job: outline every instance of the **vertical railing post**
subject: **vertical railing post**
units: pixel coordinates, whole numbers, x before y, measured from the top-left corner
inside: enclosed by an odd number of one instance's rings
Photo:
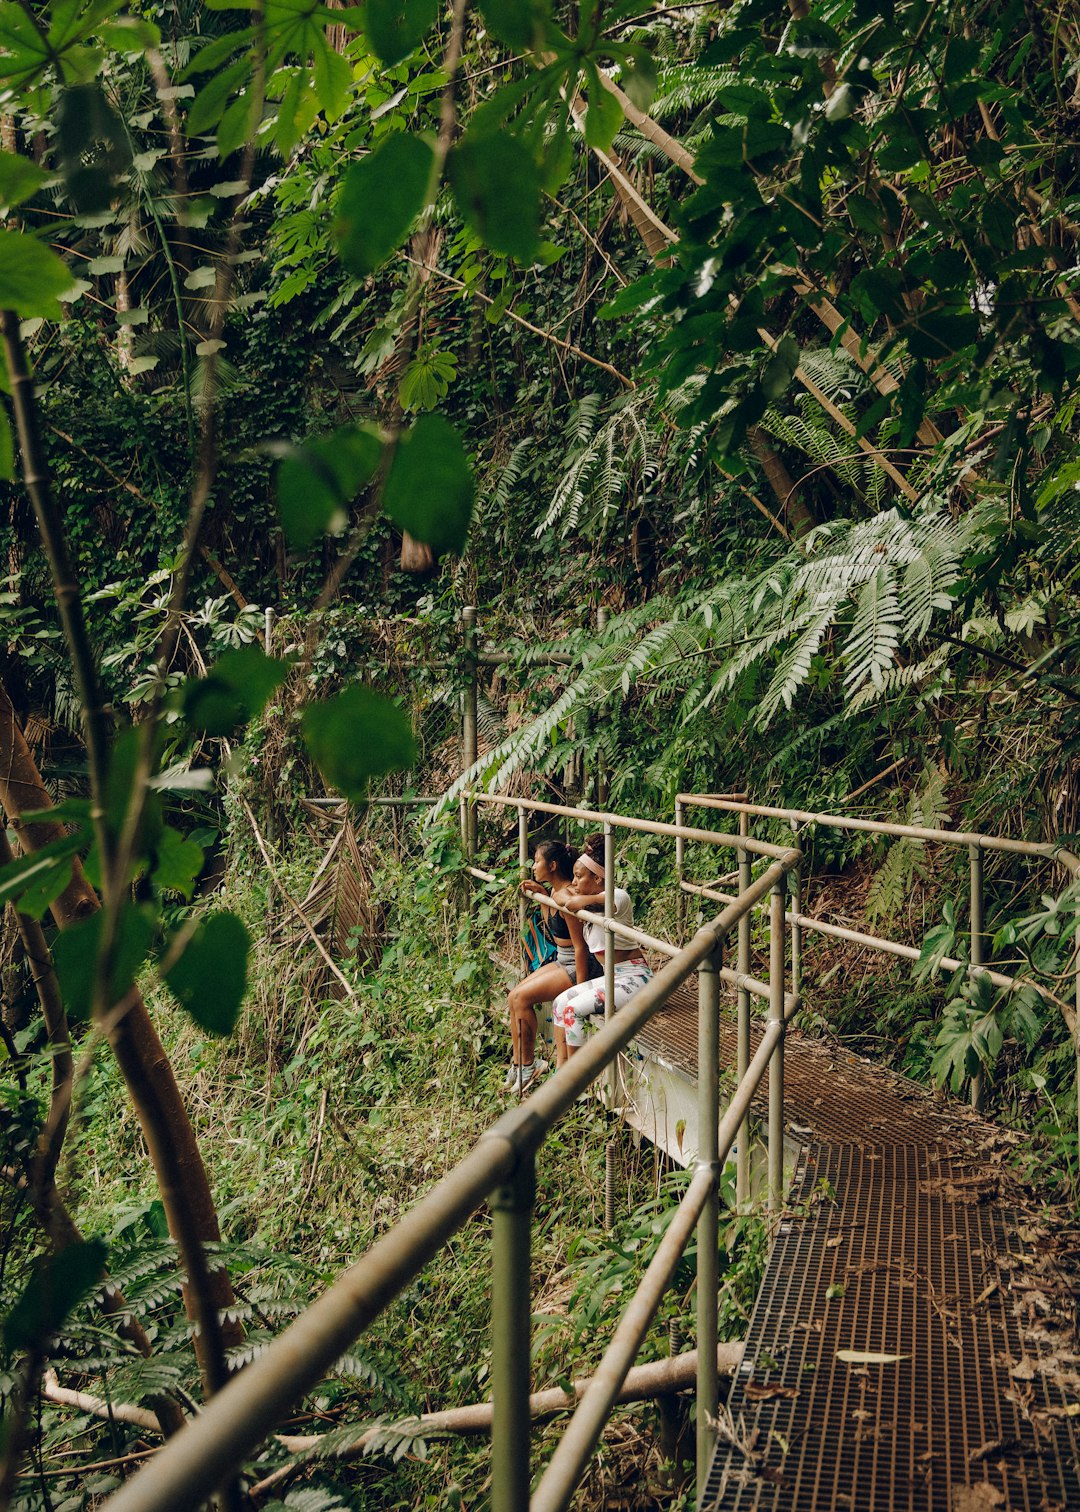
[[[272,656],[272,642],[274,618],[274,609],[268,605],[264,611],[264,652],[267,657]]]
[[[461,611],[461,625],[465,683],[463,693],[462,728],[462,754],[463,772],[471,770],[477,759],[477,708],[476,607],[466,606]],[[475,805],[467,798],[462,799],[462,843],[464,852],[470,861],[476,857],[477,818]]]
[[[518,811],[518,840],[520,880],[524,881],[528,879],[530,873],[528,839],[529,814],[526,808],[522,807]],[[528,910],[528,905],[525,895],[519,891],[519,932],[523,934]]]
[[[792,992],[796,995],[801,994],[803,930],[800,923],[793,921],[790,927],[791,959],[791,980]],[[802,911],[801,861],[789,875],[789,885],[792,914],[798,916]],[[793,845],[799,847],[799,824],[793,824]]]
[[[615,843],[614,826],[606,819],[603,824],[605,881],[604,886],[604,913],[610,919],[615,913]],[[605,990],[604,1013],[605,1022],[614,1014],[615,969],[615,935],[610,926],[605,926],[604,986]],[[609,1086],[614,1088],[614,1065],[608,1068]]]
[[[970,893],[970,964],[974,968],[984,965],[984,914],[983,853],[977,842],[969,845]],[[980,1112],[985,1104],[987,1090],[985,1072],[980,1068],[971,1079],[971,1106]]]
[[[675,842],[676,898],[676,942],[682,945],[685,926],[685,895],[682,885],[685,878],[685,838],[676,834]],[[681,828],[685,821],[685,807],[681,800],[677,799],[675,805],[675,825]]]
[[[715,1426],[718,1408],[717,1333],[718,1321],[719,1167],[718,1131],[719,1127],[719,968],[721,964],[720,946],[698,967],[698,1168],[710,1169],[714,1182],[697,1224],[697,1370],[696,1393],[696,1480],[699,1505],[701,1500],[716,1435]]]
[[[609,919],[615,913],[615,839],[614,828],[610,821],[605,820],[603,828],[604,840],[604,913]],[[614,1015],[615,969],[615,934],[609,926],[605,926],[604,985],[604,1013],[605,1023]],[[615,1144],[609,1139],[605,1153],[605,1227],[609,1232],[614,1228],[615,1214]],[[618,1062],[616,1058],[606,1070],[606,1103],[609,1116],[616,1110],[618,1087]]]
[[[736,1077],[740,1082],[746,1074],[750,1060],[750,1045],[751,1001],[749,989],[739,986],[737,993]],[[740,1126],[737,1145],[736,1199],[740,1209],[749,1202],[751,1170],[750,1149],[750,1120],[748,1111]],[[749,976],[751,968],[751,917],[748,911],[738,920],[737,965],[740,975]],[[738,850],[739,892],[743,893],[750,887],[752,880],[752,866],[749,851],[743,847]],[[739,834],[742,839],[749,838],[750,816],[744,811],[739,813]]]
[[[530,1490],[531,1289],[531,1219],[535,1196],[535,1156],[531,1151],[523,1154],[515,1174],[489,1199],[492,1212],[492,1381],[491,1512],[527,1512]]]
[[[783,1176],[784,1160],[784,1082],[785,1034],[782,1028],[769,1068],[768,1127],[768,1209],[773,1218],[781,1211],[784,1198]],[[770,974],[769,1023],[779,1021],[783,1027],[785,1007],[785,887],[782,879],[770,892]]]

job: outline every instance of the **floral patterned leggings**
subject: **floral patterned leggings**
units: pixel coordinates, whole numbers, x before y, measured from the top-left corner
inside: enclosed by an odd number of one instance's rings
[[[578,1048],[584,1044],[588,1017],[595,1015],[603,1016],[605,1004],[605,981],[601,976],[567,989],[556,997],[553,1004],[553,1017],[555,1025],[564,1029],[567,1047]],[[618,1010],[653,977],[653,973],[643,956],[636,956],[615,963],[614,998],[614,1009]]]

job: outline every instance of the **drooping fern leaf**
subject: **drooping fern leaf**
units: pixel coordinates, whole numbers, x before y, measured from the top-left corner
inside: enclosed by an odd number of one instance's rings
[[[862,588],[858,598],[855,619],[845,646],[845,657],[848,667],[845,682],[850,691],[869,681],[878,691],[882,687],[886,669],[892,664],[899,641],[901,621],[895,580],[891,572],[883,566],[878,568]]]

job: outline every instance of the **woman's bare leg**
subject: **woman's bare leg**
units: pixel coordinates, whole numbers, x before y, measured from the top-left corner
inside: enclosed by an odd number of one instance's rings
[[[554,1025],[554,1036],[556,1056],[556,1067],[557,1069],[566,1063],[567,1057],[567,1049],[565,1037],[565,1032],[562,1027]]]
[[[549,963],[533,973],[510,991],[509,998],[511,1027],[515,1064],[530,1065],[534,1059],[537,1028],[536,1005],[552,1000],[571,985],[569,977],[564,969],[556,963]]]

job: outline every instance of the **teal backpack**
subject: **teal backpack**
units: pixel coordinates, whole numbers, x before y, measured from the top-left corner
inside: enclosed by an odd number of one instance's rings
[[[536,905],[526,917],[522,932],[522,944],[526,967],[530,974],[556,959],[557,947],[551,934],[546,912]]]

